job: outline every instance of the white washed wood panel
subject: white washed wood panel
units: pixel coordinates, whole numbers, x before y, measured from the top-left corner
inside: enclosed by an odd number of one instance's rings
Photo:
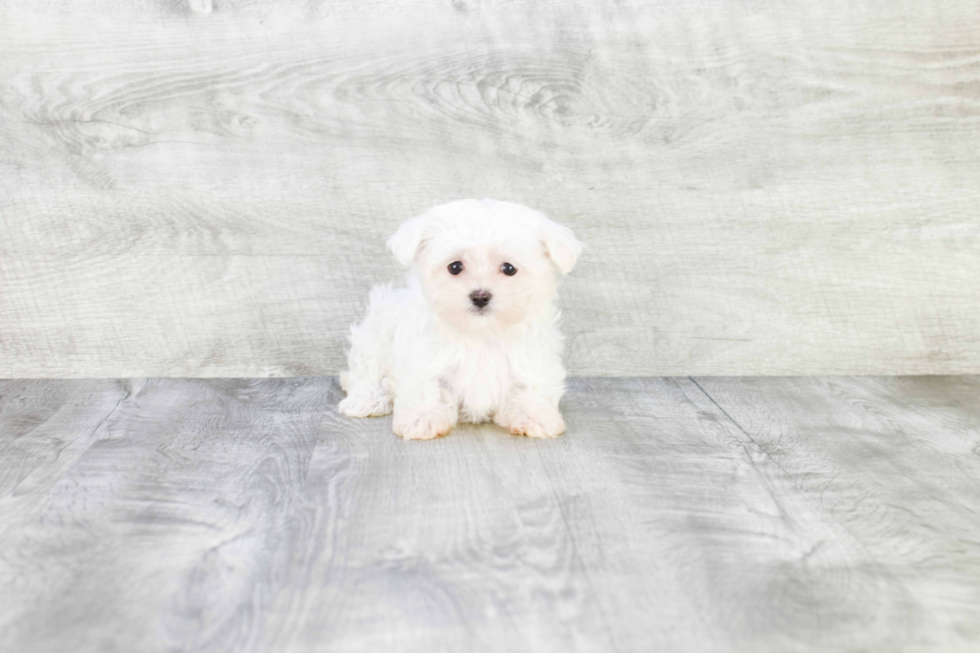
[[[199,2],[102,2],[0,2],[0,376],[241,375],[334,374],[342,367],[346,327],[359,316],[369,285],[398,273],[382,244],[398,222],[433,204],[463,196],[491,196],[525,202],[572,226],[589,247],[564,289],[569,368],[575,374],[961,373],[980,369],[980,5],[959,2],[795,3],[451,3]]]

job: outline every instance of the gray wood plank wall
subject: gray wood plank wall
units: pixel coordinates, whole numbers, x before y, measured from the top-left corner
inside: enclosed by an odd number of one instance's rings
[[[980,372],[980,3],[956,0],[631,2],[585,2],[549,0],[392,2],[97,0],[72,2],[0,0],[0,376],[309,375],[337,373],[342,364],[347,326],[359,315],[369,285],[398,273],[382,245],[397,223],[432,204],[465,196],[492,196],[531,204],[574,228],[590,248],[564,287],[570,370],[577,375]]]

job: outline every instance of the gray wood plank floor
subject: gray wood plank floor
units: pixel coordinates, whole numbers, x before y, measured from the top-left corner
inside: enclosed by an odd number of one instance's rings
[[[390,434],[388,418],[356,422],[338,416],[336,379],[0,381],[0,651],[708,651],[979,650],[980,632],[980,377],[813,377],[809,378],[574,378],[565,402],[569,433],[551,442],[512,437],[492,426],[464,427],[437,441],[407,444]]]

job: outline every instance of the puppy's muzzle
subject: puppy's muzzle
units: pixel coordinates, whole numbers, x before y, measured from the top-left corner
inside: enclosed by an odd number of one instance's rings
[[[488,291],[482,289],[473,291],[469,296],[473,305],[480,309],[484,308],[490,301],[493,295]]]

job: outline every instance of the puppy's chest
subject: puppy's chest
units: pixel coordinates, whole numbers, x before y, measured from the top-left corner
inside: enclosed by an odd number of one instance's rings
[[[449,367],[444,378],[459,401],[460,415],[465,420],[478,422],[489,419],[494,411],[498,409],[506,397],[512,384],[509,360],[503,351],[494,347],[471,349],[460,353]]]

